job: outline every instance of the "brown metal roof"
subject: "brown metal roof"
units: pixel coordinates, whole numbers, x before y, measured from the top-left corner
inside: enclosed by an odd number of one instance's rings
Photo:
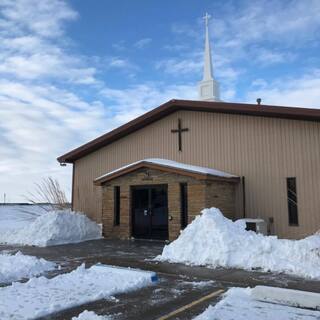
[[[113,142],[158,120],[170,114],[179,110],[196,111],[221,113],[268,117],[313,121],[320,121],[320,110],[316,109],[263,105],[238,103],[216,102],[185,100],[171,100],[129,122],[93,140],[57,158],[60,163],[72,163],[76,160]]]

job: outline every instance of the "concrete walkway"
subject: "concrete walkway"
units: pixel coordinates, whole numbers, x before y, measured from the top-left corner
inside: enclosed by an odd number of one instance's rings
[[[206,307],[219,299],[219,295],[211,294],[221,289],[226,290],[232,286],[243,287],[261,285],[266,285],[311,291],[320,292],[320,282],[301,279],[280,274],[253,272],[231,269],[211,269],[203,267],[191,267],[179,264],[159,263],[151,260],[161,252],[164,244],[160,242],[146,241],[130,241],[96,240],[76,244],[42,248],[34,247],[22,247],[0,246],[0,250],[19,250],[23,253],[37,256],[56,262],[62,266],[61,270],[49,273],[48,276],[53,276],[58,273],[71,271],[84,262],[89,266],[98,262],[118,266],[131,267],[154,271],[158,273],[160,280],[158,284],[135,292],[117,295],[113,301],[102,300],[75,308],[66,311],[43,319],[70,319],[86,309],[94,311],[98,314],[106,314],[111,315],[116,319],[191,319],[196,315],[202,312]],[[176,314],[171,317],[165,317],[170,311]],[[184,309],[180,312],[175,313],[178,308]]]

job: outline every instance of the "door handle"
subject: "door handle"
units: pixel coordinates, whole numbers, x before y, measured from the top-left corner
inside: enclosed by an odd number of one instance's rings
[[[144,212],[144,216],[147,216],[148,214],[148,209],[145,209]]]

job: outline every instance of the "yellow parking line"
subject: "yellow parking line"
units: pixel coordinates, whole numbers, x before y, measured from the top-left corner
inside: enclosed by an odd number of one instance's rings
[[[156,320],[165,320],[169,319],[174,316],[180,313],[193,307],[198,304],[203,302],[211,298],[218,296],[224,292],[226,290],[220,289],[218,290],[213,292],[201,298],[190,303],[175,310],[171,312],[166,315],[162,316]]]

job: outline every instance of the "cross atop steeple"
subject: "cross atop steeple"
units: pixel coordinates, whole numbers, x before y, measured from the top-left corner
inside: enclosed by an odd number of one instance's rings
[[[209,27],[208,27],[210,16],[207,12],[203,18],[205,22],[205,42],[204,63],[203,80],[199,84],[199,96],[201,100],[218,101],[220,100],[219,89],[219,84],[214,80],[212,64],[211,55],[211,51],[209,37]]]
[[[208,26],[208,22],[211,17],[207,12],[203,18],[205,21],[206,28]]]

